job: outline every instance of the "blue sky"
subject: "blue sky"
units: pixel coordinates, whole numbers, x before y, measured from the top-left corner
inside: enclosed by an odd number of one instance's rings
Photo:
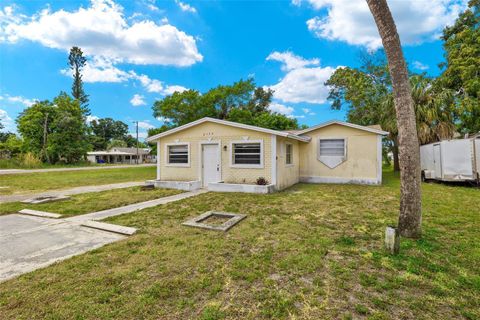
[[[257,85],[270,87],[276,91],[271,109],[297,118],[300,123],[310,125],[333,119],[344,119],[345,111],[332,111],[326,97],[329,91],[323,84],[335,69],[342,66],[357,66],[359,53],[363,50],[377,50],[381,45],[377,31],[365,2],[360,0],[226,1],[168,1],[142,0],[122,1],[104,0],[82,1],[18,1],[2,0],[0,7],[0,117],[9,131],[14,131],[14,120],[21,111],[35,100],[53,99],[61,90],[69,92],[72,80],[67,65],[68,49],[74,45],[81,46],[88,58],[88,66],[84,72],[85,90],[89,94],[92,117],[111,117],[128,123],[133,133],[133,120],[139,120],[141,136],[145,136],[147,128],[161,126],[161,119],[153,119],[151,107],[154,101],[174,92],[188,88],[205,91],[220,84],[229,84],[242,78],[254,77]],[[412,70],[435,75],[439,73],[438,65],[443,59],[442,45],[438,38],[443,26],[451,24],[466,5],[466,0],[389,0],[389,4],[397,24],[407,60]]]

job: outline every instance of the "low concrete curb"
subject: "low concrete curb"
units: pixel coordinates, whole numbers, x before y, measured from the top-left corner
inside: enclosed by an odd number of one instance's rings
[[[27,215],[35,216],[39,217],[50,218],[55,218],[53,219],[59,218],[62,216],[59,214],[47,212],[34,210],[28,209],[23,209],[19,211],[19,213]]]
[[[122,226],[106,223],[94,221],[88,221],[81,223],[81,227],[82,226],[101,230],[120,234],[125,235],[132,235],[138,230],[135,228]]]
[[[69,199],[72,197],[63,195],[55,196],[50,196],[46,195],[46,196],[37,197],[28,199],[21,201],[21,203],[30,204],[40,204],[44,203],[60,201]]]
[[[114,208],[105,210],[82,215],[69,218],[65,220],[81,222],[91,220],[101,220],[106,218],[120,215],[164,204],[188,198],[204,193],[209,191],[203,189],[199,189],[199,190],[187,192],[152,200],[147,201],[133,204],[117,208]]]

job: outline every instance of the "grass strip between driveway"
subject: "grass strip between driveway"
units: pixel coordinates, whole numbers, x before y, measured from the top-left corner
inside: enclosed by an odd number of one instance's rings
[[[30,209],[61,214],[62,218],[104,210],[141,202],[160,198],[182,193],[180,190],[166,189],[154,189],[142,191],[140,187],[131,187],[100,192],[86,193],[77,195],[73,195],[70,199],[56,202],[37,204],[25,204],[18,202],[0,204],[0,215],[6,214],[15,213],[22,209]]]

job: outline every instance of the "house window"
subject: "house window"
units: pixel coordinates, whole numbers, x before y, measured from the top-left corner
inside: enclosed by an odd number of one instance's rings
[[[189,162],[189,149],[187,144],[183,144],[181,145],[169,145],[168,148],[168,163],[171,164],[188,164]]]
[[[262,147],[260,142],[250,142],[246,143],[232,143],[232,165],[241,166],[262,166],[261,155],[262,151]]]
[[[345,139],[320,139],[320,155],[321,157],[326,156],[345,157]]]
[[[286,144],[286,155],[285,160],[286,158],[286,163],[287,165],[291,165],[293,162],[293,145],[291,144]]]

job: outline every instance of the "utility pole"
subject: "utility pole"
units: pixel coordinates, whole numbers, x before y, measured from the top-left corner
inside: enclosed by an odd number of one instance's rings
[[[138,164],[139,154],[139,146],[138,129],[138,121],[133,121],[136,125],[136,164]]]
[[[45,115],[45,118],[43,130],[43,146],[42,150],[45,157],[48,163],[50,163],[50,161],[47,150],[46,151],[47,140],[47,136],[48,118],[48,111]]]

